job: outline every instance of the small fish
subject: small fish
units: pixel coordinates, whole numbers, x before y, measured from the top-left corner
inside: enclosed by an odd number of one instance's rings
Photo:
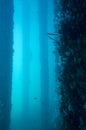
[[[43,102],[42,100],[42,104],[45,104],[44,100]]]
[[[35,97],[32,99],[36,100],[39,98]]]

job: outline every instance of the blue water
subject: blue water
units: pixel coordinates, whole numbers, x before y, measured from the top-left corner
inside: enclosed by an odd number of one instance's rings
[[[15,8],[14,17],[14,47],[13,66],[13,71],[12,90],[12,102],[11,121],[11,130],[42,130],[42,126],[41,107],[41,81],[40,77],[41,75],[40,52],[40,34],[39,27],[40,29],[39,22],[39,13],[38,0],[28,0],[27,7],[28,5],[26,16],[29,20],[29,22],[27,26],[27,32],[23,32],[23,24],[22,24],[24,19],[23,18],[22,12],[23,12],[24,5],[21,3],[25,2],[21,0],[14,0],[14,10]],[[48,50],[48,54],[49,74],[49,111],[48,115],[50,120],[49,121],[51,126],[53,127],[57,111],[56,110],[56,94],[55,90],[57,83],[56,85],[55,72],[55,56],[53,52],[54,50],[54,45],[52,40],[48,38],[48,46],[49,45]],[[24,46],[23,37],[24,33],[28,34],[28,46],[26,47],[28,51],[29,52],[27,58],[26,56],[26,61],[30,62],[29,63],[29,67],[27,63],[27,69],[28,69],[26,74],[25,77],[27,80],[24,84],[23,81],[23,69],[24,71],[23,64],[23,50]],[[47,17],[48,23],[48,30],[47,34],[43,34],[46,35],[48,37],[48,32],[54,32],[54,19],[53,10],[54,12],[53,5],[53,0],[49,0],[48,3],[48,19]],[[25,101],[27,105],[25,106],[22,105],[23,98],[22,96],[25,91],[24,90],[26,89],[24,85],[28,85],[28,93],[26,90],[27,98]],[[44,55],[45,53],[45,46],[44,49]],[[59,114],[59,109],[58,111],[58,116]],[[29,29],[28,31],[28,27],[29,25]],[[23,108],[26,107],[28,108]],[[29,15],[29,19],[28,17]]]

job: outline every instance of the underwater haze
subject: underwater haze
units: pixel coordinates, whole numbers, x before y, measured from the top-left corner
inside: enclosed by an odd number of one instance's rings
[[[56,89],[55,68],[55,64],[54,47],[52,39],[49,38],[48,35],[49,32],[54,32],[54,26],[53,22],[54,18],[53,13],[54,9],[53,8],[53,0],[14,0],[14,44],[13,69],[12,90],[12,101],[11,122],[11,126],[10,130],[49,130],[55,127],[54,124],[56,116],[57,111],[56,110]],[[59,116],[59,111],[58,114]]]

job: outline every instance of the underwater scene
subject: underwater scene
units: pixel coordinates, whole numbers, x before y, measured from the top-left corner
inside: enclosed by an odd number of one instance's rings
[[[0,130],[86,130],[86,0],[0,0]]]

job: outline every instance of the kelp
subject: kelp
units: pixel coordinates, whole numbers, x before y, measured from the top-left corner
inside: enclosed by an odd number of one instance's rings
[[[60,33],[60,41],[59,48],[55,50],[59,51],[61,58],[62,71],[60,75],[59,74],[61,93],[62,98],[61,100],[61,104],[62,122],[62,129],[60,130],[85,130],[86,128],[86,108],[84,107],[86,104],[86,0],[82,1],[83,0],[61,0],[61,14]],[[56,30],[58,26],[58,22],[56,19],[55,24],[55,31],[57,32]],[[55,3],[55,17],[57,17],[57,15],[58,11],[56,10],[57,6]],[[55,0],[55,2],[56,4],[57,0]],[[56,45],[58,46],[58,41]],[[57,21],[57,25],[56,23]]]

